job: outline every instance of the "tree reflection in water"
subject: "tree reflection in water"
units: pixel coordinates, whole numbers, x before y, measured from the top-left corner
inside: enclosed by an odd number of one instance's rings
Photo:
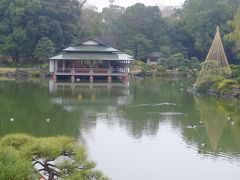
[[[95,129],[98,123],[105,122],[109,127],[118,126],[126,131],[131,138],[140,139],[143,137],[156,137],[160,128],[169,123],[176,133],[180,133],[186,144],[195,149],[201,148],[201,143],[206,143],[207,147],[200,153],[221,156],[223,154],[233,156],[239,156],[240,152],[240,130],[238,125],[231,126],[231,121],[238,123],[240,122],[240,108],[239,103],[231,101],[219,99],[211,96],[203,95],[191,95],[181,89],[187,89],[191,81],[188,79],[169,79],[151,78],[142,81],[138,80],[131,81],[129,86],[122,84],[68,84],[64,83],[56,84],[50,82],[50,84],[35,82],[27,82],[19,83],[6,81],[0,83],[0,102],[3,106],[0,109],[0,137],[9,133],[28,133],[37,136],[42,136],[69,135],[77,138],[81,137],[81,133],[91,131]],[[228,116],[232,117],[230,121],[226,120]],[[10,118],[15,118],[14,122],[10,122]],[[195,128],[186,128],[190,126]]]

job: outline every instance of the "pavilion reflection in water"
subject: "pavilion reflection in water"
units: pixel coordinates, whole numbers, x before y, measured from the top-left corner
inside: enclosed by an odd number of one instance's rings
[[[120,105],[129,104],[132,98],[130,94],[129,86],[129,82],[125,83],[70,83],[57,83],[50,79],[49,84],[49,92],[53,101],[56,102],[62,102],[67,101],[71,104],[69,101],[70,99],[72,103],[76,105],[77,104],[82,106],[85,105],[91,105],[91,103],[99,104],[101,102],[110,103],[110,105]]]

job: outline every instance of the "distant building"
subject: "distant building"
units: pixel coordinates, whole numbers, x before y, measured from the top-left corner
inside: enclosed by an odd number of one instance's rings
[[[152,52],[147,55],[146,58],[146,63],[150,65],[157,65],[160,60],[161,56],[162,58],[162,53],[155,51],[157,52]]]
[[[168,18],[172,16],[176,11],[177,9],[181,9],[182,7],[182,5],[170,6],[162,6],[160,5],[158,6],[161,12],[161,16],[164,18]]]
[[[88,9],[98,12],[98,7],[91,4],[87,4],[83,6],[84,9]]]

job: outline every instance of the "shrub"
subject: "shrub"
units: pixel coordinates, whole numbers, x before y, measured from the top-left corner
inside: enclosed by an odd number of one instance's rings
[[[230,79],[226,79],[222,81],[219,83],[218,89],[221,89],[229,87],[232,85],[236,85],[237,83],[237,81],[235,80]]]
[[[211,79],[211,78],[206,75],[207,79],[206,77],[206,80],[197,87],[198,91],[203,92],[205,92],[209,90],[209,89],[213,90],[217,90],[220,82],[222,82],[225,78],[219,75]]]
[[[166,68],[164,66],[160,65],[157,66],[157,71],[160,72],[166,72]]]
[[[240,77],[240,65],[230,65],[230,67],[232,71],[232,77],[235,78]]]
[[[235,79],[239,85],[240,83],[240,77],[239,77]]]

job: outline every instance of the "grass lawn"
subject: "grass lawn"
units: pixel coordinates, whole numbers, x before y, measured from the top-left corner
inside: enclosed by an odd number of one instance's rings
[[[16,70],[16,68],[4,67],[0,67],[0,74],[3,74],[11,72],[15,72]]]

